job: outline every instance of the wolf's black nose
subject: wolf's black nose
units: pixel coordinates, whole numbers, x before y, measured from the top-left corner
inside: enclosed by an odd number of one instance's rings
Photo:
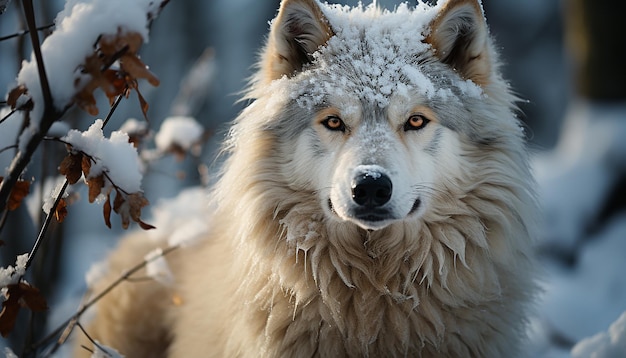
[[[370,208],[383,206],[385,204],[391,199],[392,193],[392,182],[387,175],[380,173],[367,173],[356,176],[352,183],[352,197],[355,203],[361,206],[370,207]]]

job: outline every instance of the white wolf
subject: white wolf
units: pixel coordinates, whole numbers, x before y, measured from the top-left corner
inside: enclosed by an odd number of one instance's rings
[[[167,256],[177,281],[170,287],[154,282],[126,283],[100,302],[97,316],[87,331],[100,341],[131,357],[394,357],[398,356],[445,357],[512,357],[522,352],[529,305],[536,290],[532,247],[535,201],[522,128],[515,115],[514,97],[498,71],[499,66],[479,0],[451,0],[435,5],[402,5],[392,12],[371,6],[345,7],[321,4],[314,0],[283,0],[247,96],[252,102],[235,121],[226,146],[228,154],[221,177],[210,195],[214,208],[209,231],[200,243]],[[142,233],[125,239],[109,260],[114,272],[137,262],[154,246]],[[100,282],[102,286],[116,277],[112,275]]]

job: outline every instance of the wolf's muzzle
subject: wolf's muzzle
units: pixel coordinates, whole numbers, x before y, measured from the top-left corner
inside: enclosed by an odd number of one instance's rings
[[[391,199],[392,193],[392,183],[388,176],[379,172],[366,172],[357,175],[353,180],[351,185],[353,201],[361,207],[368,209],[372,209],[379,208],[387,203]]]

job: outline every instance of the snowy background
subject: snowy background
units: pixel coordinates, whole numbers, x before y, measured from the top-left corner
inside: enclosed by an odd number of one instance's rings
[[[604,350],[601,357],[618,357],[626,355],[626,316],[609,328],[626,309],[626,203],[623,187],[625,169],[626,105],[598,105],[580,100],[572,88],[571,60],[564,45],[562,0],[483,0],[491,30],[501,50],[505,74],[524,101],[521,106],[535,155],[535,167],[545,208],[543,229],[538,248],[545,269],[542,284],[544,288],[533,324],[530,357],[570,357],[573,345],[586,337],[595,336],[574,350],[574,357],[588,357],[594,349]],[[149,41],[141,50],[141,57],[162,82],[158,88],[142,82],[140,88],[151,107],[148,113],[151,129],[158,130],[165,119],[171,116],[193,116],[213,135],[207,145],[197,153],[200,161],[208,164],[209,175],[214,169],[213,160],[217,144],[227,129],[226,125],[244,105],[234,103],[252,72],[251,67],[280,1],[233,0],[193,1],[170,1],[152,27]],[[54,327],[73,312],[85,288],[84,277],[91,264],[105,255],[121,234],[119,220],[110,231],[103,223],[101,205],[88,204],[83,188],[83,198],[70,206],[66,222],[54,228],[52,244],[47,249],[59,260],[35,269],[45,272],[53,279],[37,285],[45,291],[52,309],[46,326]],[[173,158],[161,159],[146,175],[142,186],[146,196],[153,205],[176,195],[182,188],[202,184],[204,174],[196,170],[198,163],[189,157],[180,163]],[[15,262],[16,255],[29,251],[37,232],[37,209],[34,220],[24,208],[13,215],[0,238],[7,243],[0,251],[1,267]],[[30,53],[28,38],[0,41],[0,93],[13,86],[20,62]],[[35,177],[54,170],[64,153],[57,143],[45,143],[29,169],[29,174]],[[123,101],[105,133],[106,138],[129,118],[143,118],[136,100],[131,94],[131,100]],[[0,37],[22,30],[18,0],[14,0],[0,17]],[[36,2],[38,24],[49,24],[64,7],[62,0]],[[73,110],[65,118],[72,127],[85,132],[95,119],[79,110]],[[19,123],[8,121],[0,124],[0,148],[13,142]],[[9,345],[19,350],[24,338],[17,335],[0,340],[0,346]],[[10,151],[0,153],[0,167],[5,169],[11,158]],[[155,150],[166,149],[168,140],[162,133]],[[379,1],[379,5],[390,8],[401,1]],[[100,111],[101,118],[107,111],[106,98]],[[185,201],[193,200],[194,196],[186,192]],[[167,218],[171,225],[181,218]],[[202,94],[186,100],[189,93]],[[146,209],[145,222],[152,218]],[[155,217],[160,223],[167,219]]]

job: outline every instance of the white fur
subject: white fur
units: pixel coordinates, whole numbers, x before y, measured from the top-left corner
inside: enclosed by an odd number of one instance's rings
[[[312,0],[284,0],[248,96],[255,100],[235,121],[226,149],[228,156],[220,179],[209,195],[215,207],[206,240],[168,256],[168,263],[176,277],[176,285],[167,287],[154,282],[128,283],[99,303],[97,320],[87,329],[93,337],[129,356],[210,357],[512,357],[523,351],[528,306],[536,290],[532,247],[535,200],[522,131],[514,115],[514,100],[500,74],[477,0],[451,0],[435,8],[418,7],[427,14],[419,17],[404,7],[393,13],[363,8],[351,11],[319,4]],[[372,177],[387,175],[394,186],[389,201],[384,204],[390,218],[378,221],[356,216],[351,192],[355,176],[365,172]],[[123,240],[121,246],[111,257],[112,272],[125,268],[153,248],[142,234]],[[421,130],[405,130],[405,122],[416,113],[431,119]],[[329,115],[342,119],[346,131],[330,130],[323,125]],[[372,45],[386,43],[385,61],[367,56]],[[470,38],[458,38],[450,34],[451,26],[473,28]],[[416,37],[395,37],[397,20],[404,19],[401,30],[416,29]],[[367,70],[339,60],[348,53],[368,66]],[[396,65],[408,69],[411,76],[399,76],[386,70]],[[97,284],[102,287],[116,277],[112,275]],[[356,48],[344,45],[355,40],[363,41]],[[461,46],[450,56],[450,44]],[[411,211],[418,197],[421,205]],[[409,47],[408,40],[421,42]]]

